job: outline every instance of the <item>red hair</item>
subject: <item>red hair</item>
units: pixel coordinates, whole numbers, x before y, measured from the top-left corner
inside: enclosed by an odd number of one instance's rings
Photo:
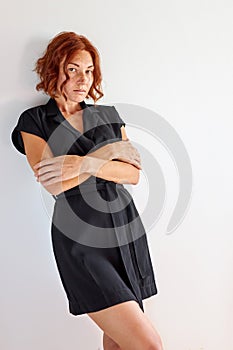
[[[66,72],[66,67],[69,61],[78,50],[85,50],[89,52],[92,58],[94,66],[93,78],[93,83],[86,98],[92,97],[94,103],[101,98],[105,94],[103,94],[101,85],[102,77],[100,66],[100,57],[98,51],[86,37],[82,35],[79,35],[73,32],[61,32],[50,41],[45,52],[44,52],[43,56],[38,59],[35,66],[35,70],[39,76],[40,82],[36,86],[37,91],[42,90],[49,95],[54,98],[55,96],[59,74],[60,63],[64,60],[63,69],[66,75],[67,79],[62,85],[61,89],[69,78]]]

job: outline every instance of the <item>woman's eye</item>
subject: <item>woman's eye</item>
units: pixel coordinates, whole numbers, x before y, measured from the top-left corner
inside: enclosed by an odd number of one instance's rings
[[[71,67],[67,69],[69,70],[67,71],[71,72],[75,72],[76,70],[76,68]]]
[[[88,75],[89,74],[94,72],[91,70],[87,70]]]

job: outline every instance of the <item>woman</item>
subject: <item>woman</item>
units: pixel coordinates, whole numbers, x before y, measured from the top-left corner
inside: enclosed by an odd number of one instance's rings
[[[22,113],[12,133],[12,141],[17,150],[25,154],[36,178],[55,199],[55,203],[51,227],[53,250],[62,284],[66,293],[70,312],[74,315],[87,314],[103,331],[103,344],[105,350],[122,349],[132,350],[152,349],[159,350],[163,349],[160,336],[144,313],[142,300],[158,293],[157,292],[145,231],[132,198],[122,183],[137,184],[141,167],[140,155],[127,138],[124,122],[119,115],[114,106],[97,105],[96,102],[102,97],[100,60],[98,51],[87,38],[72,32],[62,32],[51,40],[43,56],[38,59],[35,69],[41,81],[37,84],[37,90],[42,90],[51,97],[46,104],[30,108]],[[85,98],[93,98],[94,104],[85,104]]]

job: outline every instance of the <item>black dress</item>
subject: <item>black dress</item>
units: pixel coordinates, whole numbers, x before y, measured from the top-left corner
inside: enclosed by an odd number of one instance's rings
[[[62,284],[66,293],[69,305],[69,312],[74,315],[79,315],[90,312],[98,311],[116,304],[131,300],[136,300],[144,312],[142,300],[151,296],[157,294],[155,279],[145,230],[131,195],[123,185],[96,177],[90,176],[86,181],[54,197],[55,201],[51,226],[51,238],[54,255]],[[47,104],[34,107],[23,112],[19,118],[18,122],[11,135],[12,142],[19,152],[25,154],[23,142],[20,131],[28,132],[41,137],[48,143],[55,157],[60,155],[71,154],[82,156],[108,143],[122,140],[120,126],[125,125],[114,106],[93,105],[80,102],[83,109],[83,134],[74,128],[64,117],[58,108],[55,100],[51,98]]]

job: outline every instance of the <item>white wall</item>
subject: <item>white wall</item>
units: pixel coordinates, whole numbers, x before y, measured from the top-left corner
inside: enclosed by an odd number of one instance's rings
[[[165,210],[153,230],[148,236],[159,289],[158,295],[144,301],[146,312],[160,332],[167,350],[231,350],[233,346],[232,323],[233,288],[233,260],[232,247],[233,239],[232,200],[233,194],[232,137],[233,25],[233,4],[231,0],[161,1],[157,0],[79,1],[36,1],[22,0],[18,2],[2,2],[0,6],[1,26],[1,103],[1,148],[2,152],[1,181],[1,230],[2,236],[0,314],[1,335],[0,344],[3,350],[27,350],[102,349],[100,329],[85,315],[74,318],[68,313],[65,297],[55,266],[50,239],[50,218],[44,206],[39,187],[25,158],[14,149],[10,140],[10,134],[22,110],[48,99],[34,90],[36,78],[32,71],[34,62],[44,49],[49,39],[60,31],[71,30],[87,36],[101,52],[105,97],[99,103],[123,102],[143,106],[157,112],[171,124],[182,139],[191,159],[194,179],[192,200],[187,215],[182,223],[172,235],[166,235],[165,231],[175,199],[174,189],[178,190],[178,180],[171,161],[166,152],[158,151],[158,157],[164,165],[164,170],[167,183],[167,201]],[[142,189],[139,182],[135,191],[136,200],[140,197]],[[133,129],[128,126],[128,135],[133,135]]]

